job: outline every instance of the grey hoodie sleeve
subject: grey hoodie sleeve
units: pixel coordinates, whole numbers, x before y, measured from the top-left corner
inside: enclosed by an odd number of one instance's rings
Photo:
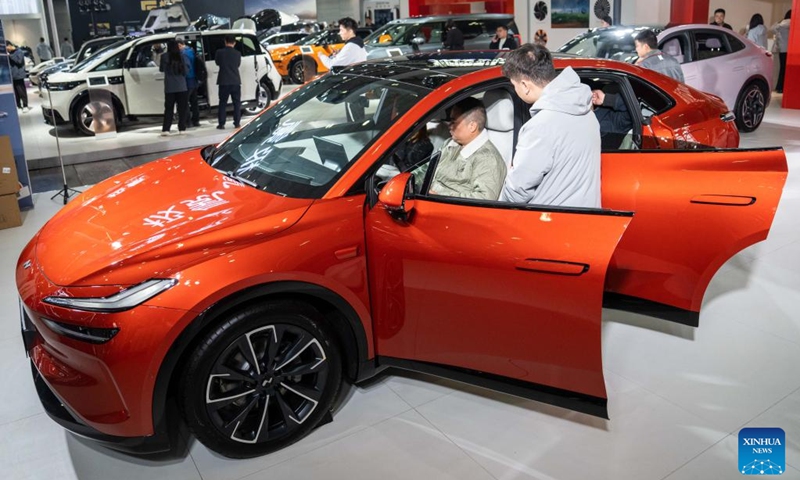
[[[534,196],[536,188],[540,185],[545,176],[553,167],[554,162],[553,153],[553,148],[548,140],[543,135],[539,134],[526,139],[521,138],[514,156],[513,161],[505,180],[500,197],[500,201],[516,203],[529,203]]]

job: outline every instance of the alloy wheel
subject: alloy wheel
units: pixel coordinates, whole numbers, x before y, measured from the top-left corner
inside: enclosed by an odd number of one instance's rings
[[[760,125],[764,115],[766,107],[766,103],[763,92],[759,87],[754,85],[746,92],[745,96],[742,100],[741,117],[742,122],[748,131],[752,131]]]
[[[329,364],[326,353],[320,342],[312,334],[297,326],[286,324],[272,324],[252,330],[234,340],[219,356],[213,365],[205,386],[205,403],[207,413],[215,428],[226,437],[236,442],[254,444],[291,435],[309,418],[318,407],[328,379]]]

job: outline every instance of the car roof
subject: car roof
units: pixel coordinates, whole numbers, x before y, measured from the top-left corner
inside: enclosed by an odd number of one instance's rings
[[[345,67],[334,68],[332,71],[356,75],[372,77],[411,84],[422,88],[435,89],[458,77],[490,67],[503,65],[508,51],[483,50],[477,51],[442,52],[422,53],[412,55],[372,60],[367,62]],[[640,76],[648,76],[645,69],[621,62],[588,58],[568,54],[552,53],[556,69],[562,69],[571,66],[576,69],[594,68],[600,70],[617,70]]]

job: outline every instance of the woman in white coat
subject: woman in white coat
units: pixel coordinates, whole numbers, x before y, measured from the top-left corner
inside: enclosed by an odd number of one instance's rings
[[[770,29],[775,35],[775,44],[777,47],[779,53],[780,65],[780,72],[776,88],[776,93],[783,93],[784,81],[786,66],[789,38],[789,34],[791,14],[791,9],[787,11],[787,12],[783,20],[775,25]]]
[[[747,33],[747,38],[757,45],[761,46],[762,48],[767,49],[767,32],[762,15],[757,13],[752,16],[749,25]]]

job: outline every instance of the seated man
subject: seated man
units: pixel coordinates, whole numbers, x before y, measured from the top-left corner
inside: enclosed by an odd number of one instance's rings
[[[594,113],[600,125],[601,143],[603,150],[618,150],[626,136],[633,129],[633,123],[624,101],[620,94],[606,93],[602,90],[597,89],[592,91],[592,101]]]
[[[485,129],[486,123],[486,111],[481,101],[469,96],[452,107],[450,127],[451,139],[447,141],[443,147],[430,190],[430,194],[446,196],[490,200],[497,200],[506,175],[506,166],[502,156],[489,139],[488,133]]]

